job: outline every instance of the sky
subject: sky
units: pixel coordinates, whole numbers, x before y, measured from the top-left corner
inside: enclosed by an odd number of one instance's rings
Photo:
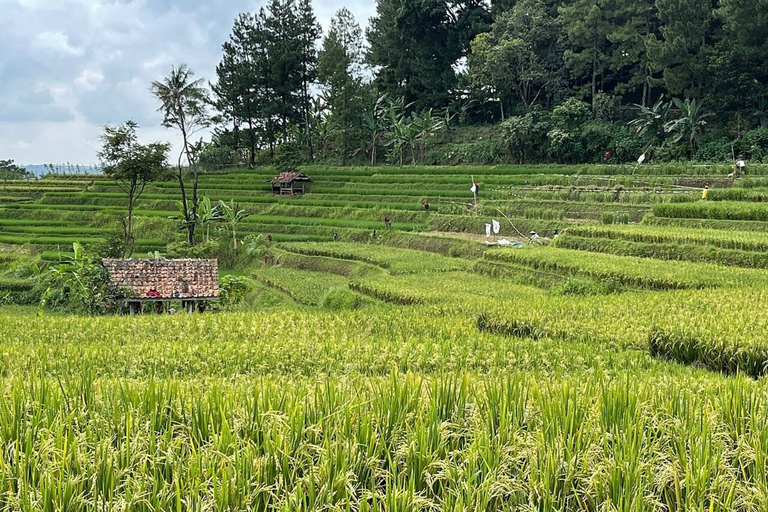
[[[21,165],[53,163],[95,164],[100,146],[99,137],[105,124],[117,125],[129,119],[138,122],[140,142],[168,141],[174,144],[174,154],[179,146],[177,132],[162,127],[157,101],[149,91],[150,83],[167,75],[173,65],[186,62],[200,79],[214,80],[216,66],[221,58],[221,46],[228,38],[234,20],[240,12],[256,12],[267,0],[0,0],[0,12],[4,21],[0,30],[0,159],[12,159]],[[375,0],[313,0],[316,17],[326,31],[333,13],[346,6],[363,27],[375,13]]]

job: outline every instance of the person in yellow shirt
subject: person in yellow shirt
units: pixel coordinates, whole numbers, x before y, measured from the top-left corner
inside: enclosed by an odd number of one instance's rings
[[[703,190],[702,191],[702,197],[701,195],[702,200],[706,200],[708,196],[708,186],[705,186]]]

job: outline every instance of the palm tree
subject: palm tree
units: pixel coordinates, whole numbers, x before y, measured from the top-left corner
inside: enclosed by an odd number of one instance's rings
[[[177,168],[185,223],[187,230],[187,242],[192,246],[195,242],[194,237],[196,222],[194,222],[198,203],[198,170],[196,164],[196,153],[193,146],[190,142],[192,136],[198,131],[210,125],[210,118],[207,111],[208,99],[208,92],[202,85],[204,79],[193,80],[194,72],[185,64],[181,64],[177,67],[173,66],[169,75],[161,81],[153,81],[151,85],[151,93],[162,103],[158,110],[163,113],[163,126],[180,130],[182,136],[183,146],[178,159]],[[183,160],[185,156],[193,178],[193,187],[192,198],[188,201],[183,176]]]
[[[686,99],[683,101],[675,97],[672,101],[679,111],[679,118],[668,121],[664,126],[665,132],[677,134],[673,140],[676,143],[688,139],[689,149],[689,158],[693,157],[699,140],[707,123],[706,118],[710,117],[713,115],[704,111],[702,105],[695,99]]]

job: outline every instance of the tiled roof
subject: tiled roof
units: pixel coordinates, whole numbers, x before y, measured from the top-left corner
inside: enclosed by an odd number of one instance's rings
[[[285,183],[297,180],[302,181],[312,181],[309,177],[300,172],[282,172],[271,180],[272,183]]]
[[[120,286],[125,286],[133,290],[137,298],[169,298],[190,299],[215,298],[219,296],[218,281],[218,265],[216,259],[103,259],[102,263],[109,273],[112,282]]]

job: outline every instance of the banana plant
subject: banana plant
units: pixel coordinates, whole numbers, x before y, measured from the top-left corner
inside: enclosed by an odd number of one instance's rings
[[[219,213],[219,218],[226,223],[232,234],[233,244],[233,249],[237,251],[237,228],[239,223],[244,219],[250,215],[246,210],[240,209],[238,204],[231,200],[229,204],[225,203],[224,201],[220,200],[216,208]]]

